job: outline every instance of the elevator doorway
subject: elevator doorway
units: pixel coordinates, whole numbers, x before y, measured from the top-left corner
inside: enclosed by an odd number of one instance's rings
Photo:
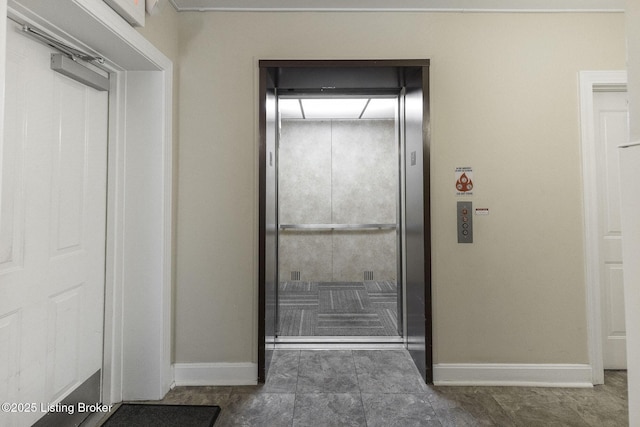
[[[285,233],[298,232],[297,240],[309,238],[311,231],[318,237],[329,237],[332,257],[341,250],[335,243],[339,233],[391,233],[396,250],[396,270],[389,277],[396,279],[396,336],[408,350],[425,381],[432,382],[431,330],[431,292],[429,192],[429,111],[428,60],[380,61],[260,61],[260,111],[259,204],[260,208],[259,249],[259,290],[258,381],[265,382],[272,352],[281,340],[281,308],[278,302],[282,290],[281,282],[302,282],[302,270],[282,268],[280,261],[292,239]],[[340,217],[340,213],[330,209],[328,217],[319,222],[304,220],[289,221],[279,205],[279,184],[284,185],[279,179],[282,127],[280,107],[290,100],[297,100],[302,108],[302,99],[326,100],[331,98],[368,100],[390,98],[395,100],[393,131],[397,165],[394,186],[396,190],[396,215],[387,222],[372,222],[379,219]],[[368,269],[354,256],[336,269],[332,261],[331,280],[323,283],[332,284],[336,276],[362,273],[362,284],[375,281],[375,270]],[[353,342],[355,336],[372,338],[356,331],[342,342]],[[347,244],[344,253],[359,254]],[[294,242],[289,251],[299,255]],[[377,264],[379,274],[383,274],[382,264]]]
[[[391,90],[388,94],[296,94],[286,93],[278,96],[278,142],[277,146],[278,204],[278,277],[276,328],[276,343],[280,346],[319,346],[356,341],[361,344],[385,345],[402,343],[402,287],[398,285],[398,274],[401,270],[400,201],[400,175],[399,94]]]

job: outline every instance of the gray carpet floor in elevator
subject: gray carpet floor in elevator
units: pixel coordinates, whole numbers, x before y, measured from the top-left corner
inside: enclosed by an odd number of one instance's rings
[[[395,282],[387,281],[341,282],[307,282],[292,281],[279,283],[279,336],[397,336],[397,286]]]

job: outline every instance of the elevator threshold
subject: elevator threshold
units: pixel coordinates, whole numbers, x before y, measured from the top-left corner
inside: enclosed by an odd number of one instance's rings
[[[404,338],[399,336],[298,336],[293,337],[279,337],[274,340],[274,349],[279,350],[394,350],[406,348]]]

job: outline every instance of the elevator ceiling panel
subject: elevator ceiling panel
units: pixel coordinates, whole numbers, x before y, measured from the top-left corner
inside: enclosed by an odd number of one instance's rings
[[[402,86],[402,75],[397,67],[334,67],[330,68],[318,67],[282,67],[277,69],[276,84],[281,94],[286,91],[295,92],[315,91],[319,90],[328,93],[350,90],[365,90],[374,88],[378,90],[399,90]]]

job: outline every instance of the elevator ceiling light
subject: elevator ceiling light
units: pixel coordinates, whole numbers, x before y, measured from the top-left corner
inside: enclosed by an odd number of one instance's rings
[[[308,119],[359,119],[367,103],[368,99],[344,98],[344,99],[328,98],[320,99],[301,99],[304,117]]]
[[[369,103],[361,118],[366,119],[394,119],[397,105],[397,98],[371,98]]]
[[[397,102],[397,98],[283,98],[279,98],[279,103],[278,107],[282,119],[395,119],[396,115]]]
[[[304,118],[301,111],[299,99],[280,98],[278,102],[278,106],[281,118],[286,119],[300,119]]]

